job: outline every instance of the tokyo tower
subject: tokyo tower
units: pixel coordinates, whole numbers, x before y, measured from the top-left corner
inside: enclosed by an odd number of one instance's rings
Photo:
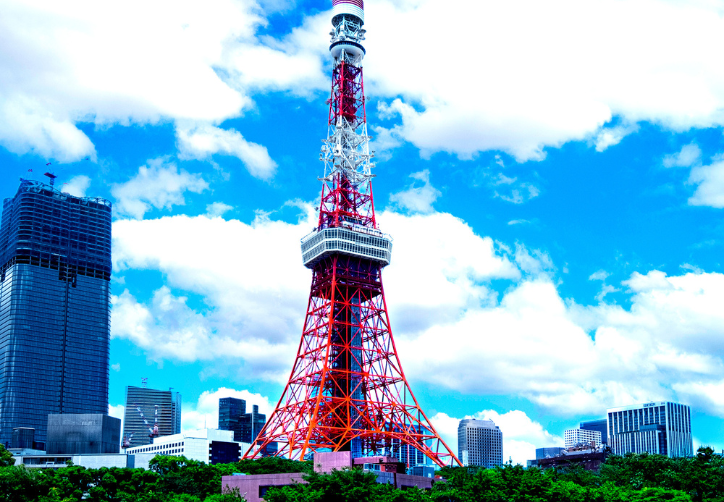
[[[405,378],[392,335],[380,271],[391,262],[392,239],[377,228],[371,183],[373,163],[367,132],[362,63],[365,52],[362,42],[365,38],[363,0],[333,0],[331,42],[330,51],[334,60],[327,135],[320,156],[325,165],[317,228],[301,240],[303,264],[314,272],[301,341],[289,380],[275,409],[244,458],[254,458],[267,454],[272,443],[279,445],[275,455],[302,460],[315,451],[350,451],[353,458],[377,455],[392,455],[410,464],[410,451],[418,450],[440,466],[459,461],[440,437],[418,404]]]

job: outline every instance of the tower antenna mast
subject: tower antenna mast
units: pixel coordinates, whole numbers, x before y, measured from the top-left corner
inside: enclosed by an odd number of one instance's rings
[[[350,451],[353,458],[375,455],[393,455],[412,465],[409,449],[413,448],[441,466],[460,462],[436,431],[417,402],[404,375],[392,335],[380,271],[390,263],[392,239],[379,230],[375,214],[371,181],[373,164],[367,131],[362,63],[366,51],[362,44],[365,37],[363,0],[333,0],[330,53],[334,59],[327,135],[319,158],[325,164],[317,227],[301,241],[303,264],[314,273],[301,341],[289,380],[275,409],[243,458],[255,458],[273,451],[272,443],[277,443],[277,455],[302,460],[315,451]]]

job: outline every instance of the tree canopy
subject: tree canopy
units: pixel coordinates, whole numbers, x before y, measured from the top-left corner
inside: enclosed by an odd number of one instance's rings
[[[446,480],[436,483],[429,492],[416,489],[398,490],[389,485],[376,484],[376,475],[355,469],[319,474],[312,472],[312,463],[276,458],[212,465],[182,457],[157,456],[151,461],[149,470],[114,468],[89,469],[78,466],[69,466],[59,469],[34,469],[15,465],[0,452],[5,465],[0,467],[0,500],[15,502],[73,502],[83,500],[115,502],[237,502],[244,500],[236,493],[221,494],[221,477],[235,473],[258,474],[303,472],[307,483],[269,489],[265,496],[267,502],[509,502],[647,502],[662,501],[685,502],[724,502],[724,460],[710,448],[700,448],[695,457],[672,459],[663,456],[646,454],[609,457],[598,473],[589,472],[576,465],[543,471],[508,465],[491,469],[445,468],[439,472]]]

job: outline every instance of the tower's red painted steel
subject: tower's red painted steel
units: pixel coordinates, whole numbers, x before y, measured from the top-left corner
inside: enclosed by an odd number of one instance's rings
[[[391,238],[379,230],[375,215],[371,182],[373,165],[367,133],[364,91],[361,62],[365,52],[361,42],[364,38],[364,16],[362,0],[333,0],[332,41],[330,49],[335,60],[328,123],[329,131],[321,155],[325,168],[318,223],[313,232],[302,240],[303,263],[314,272],[302,338],[290,377],[275,410],[245,456],[249,459],[266,454],[271,443],[279,445],[276,455],[300,459],[315,451],[351,451],[354,457],[373,455],[394,455],[411,465],[410,453],[418,449],[440,466],[459,461],[440,437],[420,407],[405,378],[391,331],[380,270],[390,262]]]

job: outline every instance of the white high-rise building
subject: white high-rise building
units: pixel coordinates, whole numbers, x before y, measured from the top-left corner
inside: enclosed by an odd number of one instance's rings
[[[596,431],[577,428],[573,428],[564,430],[564,440],[565,448],[570,448],[580,444],[590,445],[593,441],[597,447],[601,445],[602,441],[602,436],[600,431]]]
[[[608,443],[614,453],[620,455],[630,452],[637,453],[645,452],[664,455],[671,457],[693,456],[693,443],[691,429],[691,418],[689,406],[671,402],[651,402],[643,404],[612,408],[607,410]]]
[[[198,460],[209,464],[237,462],[241,456],[251,445],[247,443],[238,442],[234,441],[234,432],[230,431],[211,429],[189,430],[182,433],[154,438],[152,444],[129,448],[124,451],[128,454],[145,454],[171,456],[184,456],[189,459]]]
[[[496,426],[492,420],[462,419],[459,424],[458,431],[458,457],[464,466],[479,466],[489,468],[503,464],[503,435],[501,430]]]

